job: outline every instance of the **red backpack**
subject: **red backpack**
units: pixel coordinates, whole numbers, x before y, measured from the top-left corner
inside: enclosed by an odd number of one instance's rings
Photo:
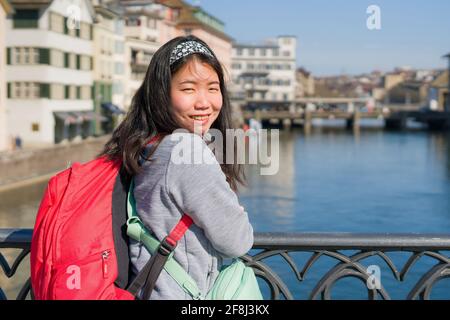
[[[126,220],[126,199],[127,189],[126,180],[121,173],[121,163],[108,161],[104,156],[83,164],[76,164],[51,178],[39,207],[32,239],[30,260],[31,264],[31,282],[34,298],[39,300],[68,299],[111,299],[130,300],[135,298],[132,294],[124,289],[128,283],[128,262],[129,264],[127,237],[121,229]]]

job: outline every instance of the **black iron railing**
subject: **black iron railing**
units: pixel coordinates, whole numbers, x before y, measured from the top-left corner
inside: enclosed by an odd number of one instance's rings
[[[430,293],[437,283],[446,278],[450,278],[450,235],[428,234],[363,234],[341,233],[256,233],[254,247],[250,254],[243,257],[244,261],[254,268],[256,274],[269,289],[271,299],[295,299],[292,290],[301,285],[310,273],[309,271],[324,257],[334,261],[324,275],[319,278],[309,293],[309,299],[331,299],[331,292],[336,283],[342,279],[350,277],[358,279],[363,282],[366,289],[368,299],[392,299],[377,274],[376,269],[371,265],[367,266],[365,260],[371,257],[378,257],[392,273],[395,280],[401,284],[415,264],[422,259],[428,259],[427,266],[422,272],[418,280],[408,292],[404,299],[430,299]],[[8,281],[14,281],[14,277],[20,264],[29,253],[32,230],[28,229],[0,229],[0,264]],[[271,260],[279,257],[278,264],[283,263],[284,270],[290,270],[295,275],[295,279],[287,282],[275,271]],[[30,282],[27,274],[24,283],[18,293],[16,299],[22,299],[31,298],[30,287]],[[18,249],[19,253],[10,265],[7,261],[1,251],[6,249]],[[403,268],[398,268],[389,254],[400,253],[408,255],[406,261],[401,264]],[[293,256],[297,253],[305,253],[307,257],[301,270],[297,267],[300,260]],[[0,282],[0,299],[7,299]]]

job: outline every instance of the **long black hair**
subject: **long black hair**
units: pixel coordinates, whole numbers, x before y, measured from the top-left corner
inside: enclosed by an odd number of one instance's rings
[[[223,137],[226,137],[226,129],[232,128],[231,113],[231,107],[225,83],[223,68],[214,53],[205,42],[193,35],[184,37],[178,37],[169,41],[157,50],[151,60],[143,82],[133,97],[130,108],[124,119],[114,131],[111,138],[106,144],[100,156],[106,156],[111,160],[121,160],[127,173],[133,176],[140,172],[139,160],[141,153],[152,137],[158,134],[161,140],[165,136],[180,128],[175,119],[170,97],[172,76],[188,62],[196,58],[212,67],[218,75],[223,102],[221,111],[211,127],[220,131]],[[182,58],[170,65],[170,55],[176,46],[187,41],[196,41],[209,49],[213,56],[195,53]],[[244,184],[245,176],[241,165],[236,161],[232,164],[220,164],[231,188],[237,192],[238,183]],[[226,159],[226,142],[223,138],[223,159]],[[155,151],[158,145],[158,141],[152,150],[150,155]],[[236,147],[233,142],[234,148],[236,152]]]

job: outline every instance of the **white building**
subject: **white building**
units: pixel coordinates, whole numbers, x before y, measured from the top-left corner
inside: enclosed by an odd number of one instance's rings
[[[279,36],[276,41],[268,44],[254,45],[234,44],[232,52],[232,83],[230,86],[230,91],[233,98],[238,99],[247,99],[271,102],[287,102],[295,100],[296,66],[296,37],[292,36]]]
[[[126,57],[125,74],[127,81],[125,87],[125,103],[126,107],[130,107],[132,98],[144,79],[147,69],[154,54],[160,46],[160,31],[159,27],[162,22],[166,8],[160,4],[144,1],[120,1],[126,21],[125,28],[125,55]]]
[[[92,134],[93,122],[96,118],[93,112],[92,87],[93,83],[92,66],[93,45],[92,40],[92,26],[95,13],[90,0],[60,0],[36,1],[10,0],[16,13],[7,21],[6,32],[6,39],[8,62],[6,70],[6,79],[8,87],[8,97],[7,101],[9,130],[11,135],[18,135],[22,138],[24,145],[51,144],[67,140],[79,139]]]
[[[5,76],[6,62],[7,64],[6,55],[5,42],[6,16],[12,12],[12,8],[6,0],[0,0],[0,151],[4,150],[9,149],[9,139],[7,126],[8,124],[7,120],[6,97],[7,99],[6,90],[7,86]]]

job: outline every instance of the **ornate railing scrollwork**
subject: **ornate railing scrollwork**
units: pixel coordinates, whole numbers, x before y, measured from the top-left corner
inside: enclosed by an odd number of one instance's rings
[[[341,279],[350,277],[358,279],[366,285],[368,300],[374,300],[380,298],[387,300],[391,298],[386,289],[381,282],[377,285],[373,283],[374,275],[362,264],[362,260],[375,256],[381,258],[392,273],[395,280],[403,282],[407,274],[416,262],[423,257],[431,257],[438,262],[422,275],[420,279],[404,299],[430,299],[430,293],[433,287],[440,281],[446,278],[450,278],[450,235],[426,234],[360,234],[338,233],[309,233],[295,234],[273,233],[260,233],[255,235],[254,249],[260,249],[259,253],[245,256],[245,261],[255,269],[257,277],[262,278],[270,287],[271,299],[280,299],[280,292],[285,299],[294,299],[289,287],[300,285],[306,278],[308,271],[323,257],[328,257],[336,260],[336,264],[329,269],[319,280],[309,294],[309,299],[331,299],[331,291],[334,285]],[[276,256],[282,257],[297,279],[297,283],[291,283],[287,285],[265,261]],[[394,262],[387,254],[389,252],[410,252],[411,254],[401,271],[399,272]],[[295,260],[290,254],[296,252],[310,252],[311,254],[300,272]],[[351,255],[346,255],[342,251],[358,251]]]
[[[414,265],[424,257],[431,258],[436,263],[423,273],[418,281],[404,298],[409,299],[430,299],[431,292],[435,285],[442,280],[450,277],[450,235],[424,234],[366,234],[332,233],[256,233],[253,250],[242,258],[246,264],[253,268],[257,277],[261,280],[263,285],[267,285],[270,291],[270,299],[295,299],[291,289],[295,286],[301,285],[310,275],[310,271],[324,256],[336,262],[317,282],[310,292],[308,299],[331,299],[331,292],[336,283],[345,278],[354,278],[363,282],[367,289],[367,299],[374,300],[379,298],[386,299],[391,299],[387,290],[366,267],[363,260],[372,257],[379,257],[391,272],[395,281],[403,282]],[[28,229],[0,229],[0,265],[5,276],[9,279],[14,277],[20,264],[29,253],[30,249],[32,230]],[[279,265],[275,271],[269,260],[275,257],[281,257],[285,264],[282,268],[293,272],[295,279],[287,284],[279,274]],[[401,270],[397,268],[393,259],[387,255],[391,252],[412,253]],[[12,248],[21,250],[19,254],[10,265],[2,254],[1,249]],[[16,299],[32,298],[29,276],[17,295]],[[299,252],[311,254],[301,270],[292,254]],[[7,298],[0,282],[0,300]],[[342,251],[351,251],[353,254],[347,254]]]

